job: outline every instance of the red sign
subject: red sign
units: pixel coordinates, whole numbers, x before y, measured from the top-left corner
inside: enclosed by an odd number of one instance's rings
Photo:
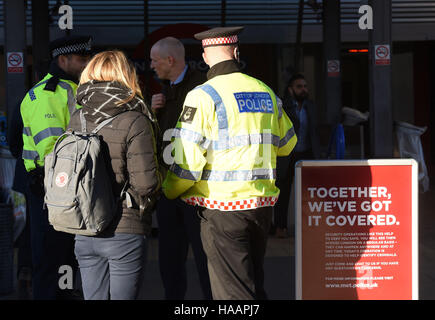
[[[328,60],[327,65],[328,76],[331,77],[338,77],[340,74],[340,60]]]
[[[375,64],[378,65],[390,65],[391,61],[391,56],[390,45],[376,45],[375,48]]]
[[[24,65],[23,60],[23,53],[21,52],[8,52],[7,55],[7,67],[8,73],[23,73],[23,69]]]
[[[296,259],[297,284],[296,293],[298,299],[381,300],[406,300],[418,298],[418,246],[417,203],[418,195],[417,164],[414,160],[402,159],[389,160],[347,161],[304,161],[298,164],[296,172],[296,212],[297,216]]]

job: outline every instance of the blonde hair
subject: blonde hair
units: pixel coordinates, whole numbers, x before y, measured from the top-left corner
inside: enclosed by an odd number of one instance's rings
[[[116,50],[106,51],[97,54],[92,58],[83,71],[81,75],[79,85],[93,80],[100,81],[115,81],[120,83],[132,91],[131,92],[130,96],[123,100],[115,102],[118,106],[129,102],[137,95],[143,98],[141,90],[138,81],[135,68],[128,60],[123,52]]]

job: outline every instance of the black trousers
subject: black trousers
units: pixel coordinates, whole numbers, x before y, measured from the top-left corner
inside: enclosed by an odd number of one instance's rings
[[[201,237],[208,260],[208,266],[213,296],[214,300],[266,300],[267,296],[264,288],[264,272],[263,268],[268,234],[272,218],[273,207],[265,207],[251,210],[226,212],[202,208],[199,212],[201,219]]]
[[[33,300],[58,300],[71,299],[72,290],[66,289],[62,290],[59,286],[59,279],[63,274],[59,272],[60,267],[64,265],[71,266],[73,273],[73,278],[76,274],[78,264],[74,254],[74,235],[62,232],[55,231],[48,221],[48,213],[47,209],[43,209],[43,198],[29,191],[30,227],[32,262],[32,276]]]
[[[163,195],[158,201],[156,213],[158,222],[159,254],[159,264],[160,272],[165,292],[165,298],[169,300],[184,300],[187,288],[186,262],[188,253],[189,243],[191,244],[199,277],[201,287],[204,299],[208,300],[212,299],[209,276],[207,266],[207,259],[203,249],[200,234],[200,220],[197,214],[196,208],[187,204],[179,199],[170,200]]]

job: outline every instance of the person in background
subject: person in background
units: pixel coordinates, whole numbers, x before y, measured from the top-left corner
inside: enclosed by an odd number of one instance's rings
[[[70,290],[60,290],[58,282],[60,276],[59,269],[61,265],[70,265],[74,272],[78,266],[73,253],[74,239],[72,235],[61,232],[55,231],[48,221],[48,210],[43,208],[44,200],[44,160],[46,155],[51,152],[58,137],[63,134],[76,107],[75,96],[78,80],[91,55],[91,38],[87,36],[69,36],[57,39],[50,43],[50,50],[52,59],[48,74],[32,88],[28,92],[21,103],[20,110],[23,123],[23,151],[22,156],[26,170],[29,176],[29,191],[28,195],[30,219],[32,260],[32,282],[34,299],[60,299],[69,298]]]
[[[153,124],[156,120],[148,106],[144,103],[134,67],[120,50],[102,52],[94,56],[82,73],[77,91],[77,102],[82,108],[87,130],[91,131],[105,120],[116,116],[109,125],[103,127],[98,133],[108,151],[107,167],[112,169],[109,174],[112,178],[114,197],[120,195],[125,186],[129,197],[123,197],[118,213],[110,225],[97,236],[89,236],[75,235],[75,252],[79,265],[84,296],[85,300],[132,300],[138,298],[145,262],[146,237],[151,233],[151,212],[142,208],[147,198],[158,192],[162,181],[158,168],[157,154]],[[80,112],[76,112],[71,119],[69,127],[74,130],[81,130]],[[128,199],[132,200],[130,205]]]
[[[314,103],[308,99],[309,95],[309,91],[305,78],[302,74],[298,73],[292,76],[286,88],[283,100],[283,107],[285,111],[293,121],[295,132],[298,138],[298,141],[291,155],[286,157],[277,157],[277,179],[276,183],[281,192],[277,203],[274,208],[274,226],[276,227],[275,236],[279,238],[285,238],[289,236],[289,231],[287,230],[289,211],[289,203],[294,176],[295,164],[301,160],[320,159],[320,144],[317,129],[317,109]],[[291,236],[295,233],[291,231]]]
[[[187,288],[186,262],[188,253],[189,244],[191,245],[198,273],[204,299],[208,300],[212,298],[206,258],[202,245],[200,235],[200,221],[195,209],[179,199],[168,199],[163,194],[158,202],[156,212],[158,224],[159,254],[159,268],[165,292],[165,298],[171,300],[184,300]],[[185,50],[183,45],[177,38],[169,37],[157,41],[152,47],[150,53],[151,61],[151,66],[159,79],[163,80],[163,92],[153,95],[151,105],[156,114],[163,137],[161,142],[163,165],[166,171],[171,158],[171,149],[170,138],[181,114],[184,100],[188,92],[206,80],[205,75],[187,65],[185,61]]]
[[[241,72],[239,61],[238,35],[244,27],[226,27],[212,29],[195,35],[195,39],[202,40],[204,62],[211,67],[207,74],[208,81],[188,93],[184,103],[184,108],[176,127],[177,132],[174,136],[175,154],[180,156],[170,168],[163,184],[164,195],[170,199],[181,197],[186,203],[199,207],[201,219],[201,238],[207,256],[213,299],[220,300],[235,299],[239,300],[266,299],[267,295],[264,288],[264,271],[263,266],[268,234],[271,223],[274,205],[280,192],[275,185],[276,175],[275,171],[276,157],[289,155],[297,140],[290,120],[283,110],[280,101],[271,89],[262,82]]]

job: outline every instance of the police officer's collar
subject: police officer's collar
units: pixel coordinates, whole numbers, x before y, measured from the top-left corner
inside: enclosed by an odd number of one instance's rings
[[[50,65],[49,69],[49,73],[54,76],[59,78],[60,79],[69,80],[75,82],[77,85],[79,81],[75,76],[74,76],[67,73],[62,69],[59,67],[56,61],[56,59],[53,59]]]
[[[175,81],[170,83],[171,87],[173,85],[179,84],[178,83],[182,82],[186,74],[188,67],[188,65],[186,64],[183,70],[180,75],[179,75]]]
[[[207,79],[209,80],[217,76],[222,75],[238,72],[241,72],[241,68],[239,63],[235,60],[234,59],[232,60],[228,60],[218,63],[210,68],[210,69],[207,73]]]
[[[58,66],[58,65],[55,58],[51,63],[49,68],[49,72],[52,76],[47,82],[43,90],[55,92],[60,79],[74,81],[77,85],[79,81],[77,78],[73,76],[68,74]]]
[[[171,81],[166,79],[164,80],[162,80],[163,85],[168,88],[175,88],[185,82],[183,81],[191,76],[193,70],[187,63],[184,70],[180,76],[175,82],[176,83],[171,83]],[[181,81],[176,81],[179,80]]]

